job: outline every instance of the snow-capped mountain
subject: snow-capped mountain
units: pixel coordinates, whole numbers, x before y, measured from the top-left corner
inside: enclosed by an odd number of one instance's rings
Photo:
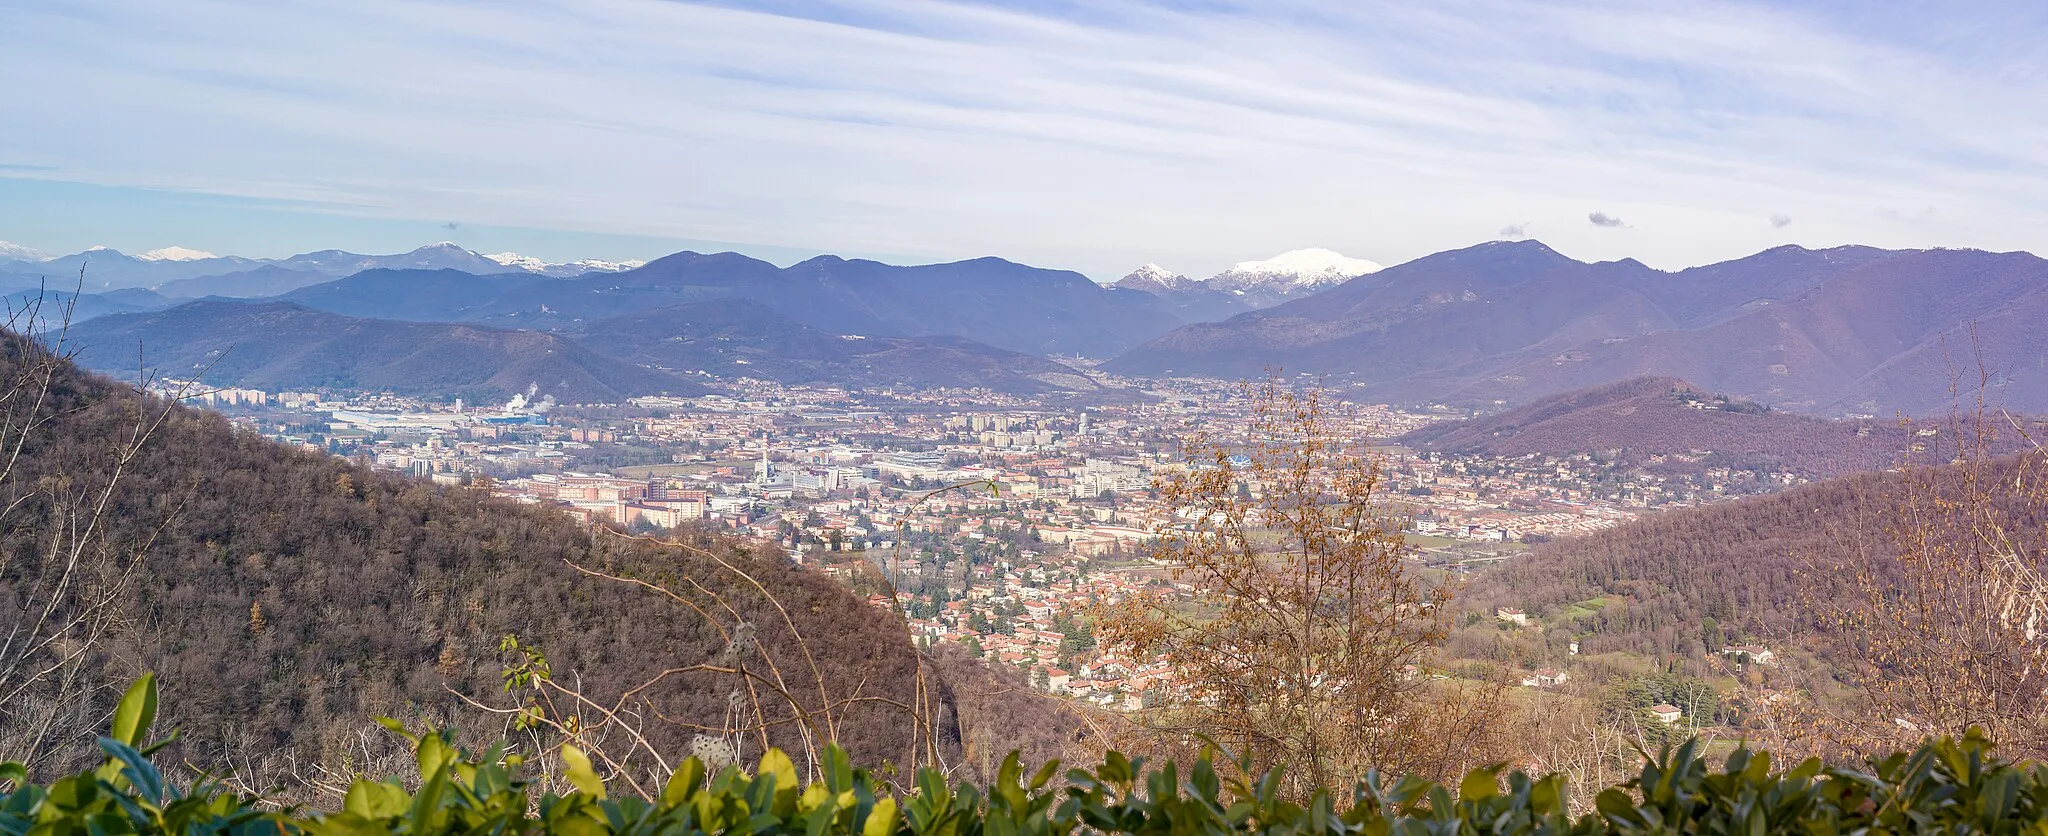
[[[1323,290],[1383,268],[1374,261],[1348,257],[1329,249],[1313,248],[1286,252],[1264,260],[1241,262],[1207,279],[1195,280],[1153,264],[1145,264],[1116,282],[1113,287],[1145,291],[1166,298],[1185,315],[1204,320],[1224,318],[1242,311],[1264,308]],[[1214,296],[1226,296],[1231,303],[1220,303]]]
[[[491,253],[483,256],[501,265],[537,272],[544,270],[553,265],[539,258],[524,256],[513,252]]]
[[[1373,261],[1348,257],[1328,249],[1311,248],[1286,252],[1265,260],[1241,262],[1207,280],[1212,287],[1232,292],[1261,290],[1290,292],[1298,295],[1330,287],[1356,277],[1379,271],[1384,267]]]
[[[0,264],[0,272],[9,283],[23,287],[44,284],[54,287],[70,287],[75,283],[86,292],[98,292],[126,288],[146,288],[192,276],[228,273],[252,269],[262,263],[255,260],[230,256],[222,257],[175,248],[177,258],[165,257],[165,250],[156,251],[157,257],[131,256],[106,246],[95,246],[78,253],[32,261],[17,261]]]
[[[1179,291],[1193,290],[1201,288],[1201,283],[1186,276],[1152,263],[1148,263],[1141,266],[1115,283],[1113,286],[1150,291],[1156,290]]]
[[[642,262],[616,262],[589,260],[565,263],[554,263],[509,252],[486,255],[445,241],[427,245],[405,253],[389,255],[365,255],[339,250],[323,250],[268,262],[287,269],[308,271],[336,278],[371,269],[450,269],[480,275],[513,272],[527,272],[559,278],[567,278],[598,271],[615,272],[639,266]]]
[[[568,278],[594,272],[621,272],[642,266],[647,262],[639,260],[632,260],[615,262],[596,259],[585,259],[572,262],[555,263],[510,252],[483,255],[488,259],[505,266],[556,277]]]
[[[11,243],[4,241],[0,241],[0,262],[13,261],[36,262],[48,260],[52,257],[41,251],[32,248]]]
[[[213,253],[177,246],[169,246],[137,254],[134,258],[144,261],[165,261],[180,262],[216,259],[221,257]]]
[[[1224,319],[1252,308],[1234,296],[1212,288],[1205,281],[1193,279],[1155,264],[1147,263],[1110,286],[1114,289],[1147,293],[1165,300],[1184,321],[1210,321]]]

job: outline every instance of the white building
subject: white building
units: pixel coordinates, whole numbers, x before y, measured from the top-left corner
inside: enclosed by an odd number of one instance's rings
[[[1079,498],[1094,497],[1105,491],[1126,492],[1142,490],[1148,486],[1146,475],[1140,466],[1090,458],[1086,460],[1081,468],[1073,474],[1072,496]]]
[[[941,480],[946,472],[944,455],[936,452],[913,453],[907,452],[877,454],[872,465],[878,476],[892,475],[905,480],[920,478],[930,480]]]

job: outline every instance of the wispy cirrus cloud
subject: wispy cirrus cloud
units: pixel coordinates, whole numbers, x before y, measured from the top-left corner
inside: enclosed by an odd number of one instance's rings
[[[0,132],[0,165],[32,167],[26,176],[307,202],[343,217],[464,218],[466,224],[619,232],[943,259],[991,253],[1110,277],[1149,259],[1208,269],[1290,247],[1321,245],[1388,262],[1489,237],[1503,214],[1545,221],[1567,253],[1680,266],[1782,243],[1785,225],[1758,228],[1752,206],[1773,205],[1804,218],[1805,242],[2048,248],[2038,195],[2048,180],[2048,80],[2016,57],[2048,30],[2039,20],[2002,19],[1928,38],[1925,21],[1733,4],[1667,7],[1507,3],[1082,4],[1061,8],[924,0],[736,6],[648,0],[479,3],[315,0],[275,4],[50,0],[18,8],[0,31],[0,77],[41,79],[10,92],[38,130]],[[1632,222],[1628,240],[1573,221],[1590,202]],[[209,250],[262,249],[254,243],[206,241]],[[1941,214],[1885,211],[1938,205]]]

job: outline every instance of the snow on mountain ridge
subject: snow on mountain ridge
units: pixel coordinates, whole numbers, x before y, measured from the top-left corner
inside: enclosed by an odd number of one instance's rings
[[[218,258],[217,254],[178,246],[168,246],[137,254],[135,258],[145,261],[194,261]]]
[[[38,262],[51,260],[53,256],[30,247],[19,245],[4,241],[0,241],[0,260],[9,260]]]
[[[647,261],[643,259],[633,259],[616,262],[596,259],[584,259],[569,263],[564,266],[581,267],[596,271],[619,271],[636,269],[645,265]]]
[[[483,257],[502,265],[540,273],[574,275],[589,272],[619,272],[643,266],[646,262],[642,260],[612,261],[596,259],[583,259],[571,262],[555,263],[509,251],[492,254],[482,254]]]
[[[1179,278],[1185,278],[1185,276],[1154,263],[1146,263],[1135,270],[1131,275],[1162,281],[1168,281]]]
[[[1192,279],[1149,263],[1137,268],[1112,286],[1158,293],[1224,293],[1253,308],[1263,308],[1323,290],[1354,278],[1380,270],[1383,265],[1367,260],[1348,257],[1329,249],[1312,248],[1285,252],[1267,259],[1241,262],[1207,279]]]
[[[1114,286],[1144,290],[1160,289],[1177,291],[1199,289],[1201,284],[1197,281],[1153,263],[1148,263],[1141,266],[1115,283]]]
[[[1309,248],[1285,252],[1264,260],[1241,262],[1206,280],[1214,287],[1227,290],[1243,290],[1257,288],[1283,288],[1291,291],[1329,286],[1383,269],[1382,265],[1366,259],[1351,258],[1325,248]]]
[[[550,265],[543,260],[537,258],[524,256],[513,252],[503,252],[492,254],[481,254],[486,258],[501,265],[536,271],[543,270]]]

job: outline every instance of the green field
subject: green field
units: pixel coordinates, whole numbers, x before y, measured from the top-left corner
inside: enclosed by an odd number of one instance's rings
[[[1569,620],[1590,617],[1614,602],[1606,597],[1602,596],[1575,603],[1565,608],[1561,614],[1564,619]]]

